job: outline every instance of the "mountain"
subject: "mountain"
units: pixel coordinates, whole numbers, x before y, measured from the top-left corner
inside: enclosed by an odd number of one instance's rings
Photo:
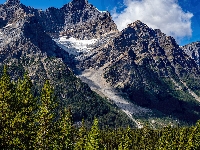
[[[40,10],[37,10],[33,8],[27,7],[17,1],[9,0],[0,6],[1,13],[0,16],[1,23],[0,34],[0,67],[2,72],[3,65],[8,65],[8,71],[11,76],[12,80],[16,80],[22,77],[25,72],[27,72],[35,86],[35,95],[39,95],[44,82],[48,79],[53,86],[57,97],[60,99],[61,103],[67,107],[71,107],[75,123],[85,119],[90,126],[95,116],[100,120],[100,125],[113,127],[120,126],[126,126],[129,124],[134,127],[134,123],[122,112],[114,105],[107,102],[106,99],[102,98],[91,90],[89,86],[76,77],[69,67],[70,66],[71,58],[67,52],[59,47],[57,45],[46,31],[41,21],[43,20]]]
[[[110,84],[110,86],[119,91],[123,95],[125,94],[127,99],[134,104],[147,109],[147,112],[139,115],[132,110],[128,111],[136,118],[154,120],[159,116],[162,117],[170,116],[173,118],[167,118],[174,120],[178,119],[180,122],[194,123],[199,119],[199,115],[200,109],[199,104],[200,100],[199,95],[200,97],[199,91],[200,87],[198,83],[200,82],[198,65],[196,64],[195,60],[185,53],[183,49],[178,45],[173,37],[167,36],[158,29],[154,30],[150,28],[145,24],[138,20],[133,23],[128,25],[127,28],[122,31],[104,45],[93,50],[95,51],[93,56],[79,62],[78,66],[84,70],[92,72],[90,68],[95,68],[103,77],[106,82]],[[89,81],[97,84],[95,80],[102,77],[97,75],[96,79],[91,78],[84,71],[81,75],[85,77],[90,81],[85,80],[89,85]]]
[[[32,10],[37,17],[40,21],[44,28],[45,32],[46,32],[53,37],[57,37],[60,35],[59,34],[80,39],[87,39],[96,38],[105,33],[113,31],[117,31],[117,27],[111,17],[110,13],[106,12],[101,12],[96,8],[92,5],[87,2],[89,1],[81,0],[73,0],[73,1],[63,6],[62,8],[58,9],[52,7],[47,9],[46,11],[38,11]]]
[[[118,31],[116,26],[109,12],[102,12],[98,10],[86,0],[75,0],[65,5],[60,9],[51,7],[44,11],[25,6],[18,0],[7,0],[7,2],[0,5],[0,66],[2,69],[5,64],[9,66],[8,70],[13,80],[18,80],[26,71],[35,85],[35,95],[38,95],[44,82],[48,79],[54,87],[57,96],[66,107],[71,107],[75,122],[79,122],[83,117],[90,124],[94,117],[98,117],[102,127],[107,125],[111,127],[131,125],[140,128],[146,123],[150,124],[154,128],[170,124],[193,125],[200,117],[200,91],[200,74],[197,60],[188,53],[185,48],[178,45],[173,37],[167,36],[158,29],[151,29],[145,24],[138,20],[130,24],[123,31]]]

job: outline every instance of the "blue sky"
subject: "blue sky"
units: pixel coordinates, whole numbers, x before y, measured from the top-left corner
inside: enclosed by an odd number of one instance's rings
[[[200,0],[117,0],[119,1],[113,0],[87,0],[92,4],[100,10],[107,10],[111,12],[112,16],[118,27],[121,30],[126,27],[127,24],[135,21],[136,20],[140,20],[145,23],[149,26],[153,28],[159,28],[168,35],[172,35],[177,40],[180,45],[184,45],[191,42],[200,41]],[[72,0],[21,0],[21,3],[30,6],[40,9],[45,9],[51,6],[59,8],[71,1]],[[0,0],[1,5],[7,0]]]

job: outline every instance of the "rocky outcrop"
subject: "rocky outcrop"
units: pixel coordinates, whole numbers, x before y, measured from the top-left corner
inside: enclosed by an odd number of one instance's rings
[[[15,5],[19,5],[20,4],[20,0],[6,0],[6,3],[4,4],[12,6]]]
[[[177,74],[179,76],[184,76],[184,73],[189,73],[193,72],[194,74],[198,73],[198,67],[192,58],[189,57],[179,46],[176,42],[174,38],[170,36],[167,36],[158,29],[154,30],[150,28],[145,24],[138,20],[135,23],[129,24],[127,28],[121,31],[115,38],[96,50],[98,53],[94,59],[88,60],[92,63],[88,63],[87,61],[83,62],[85,65],[85,67],[92,65],[92,67],[97,66],[102,66],[108,62],[114,63],[118,61],[120,57],[131,61],[135,64],[140,66],[145,64],[149,66],[157,72],[161,76],[169,77],[172,72]],[[167,69],[171,68],[170,71]]]
[[[62,18],[63,19],[58,19],[58,21],[51,21],[54,22],[65,22],[62,25],[59,23],[58,26],[62,26],[62,30],[58,30],[55,32],[60,32],[61,35],[65,35],[69,37],[72,37],[80,39],[87,39],[96,38],[103,34],[113,31],[117,31],[117,27],[113,21],[109,12],[101,12],[95,8],[95,7],[84,0],[74,0],[68,4],[65,5],[60,9],[56,11],[53,7],[47,10],[43,13],[45,14],[47,18],[47,21],[49,16],[54,16],[54,14],[59,14],[58,18]],[[47,32],[54,33],[55,31],[50,30],[52,29],[47,29]],[[51,17],[50,20],[54,20]],[[51,15],[46,15],[48,13]],[[45,24],[50,24],[48,23],[47,23]]]
[[[138,21],[128,25],[126,29],[122,30],[117,36],[104,45],[94,50],[97,54],[78,64],[84,69],[94,68],[96,69],[100,68],[104,70],[103,75],[108,83],[123,93],[127,94],[129,98],[132,102],[144,107],[158,111],[162,113],[176,117],[183,121],[195,122],[200,114],[195,114],[194,109],[197,108],[199,113],[200,111],[199,103],[193,95],[189,93],[187,89],[190,88],[198,94],[200,77],[198,67],[194,60],[187,55],[182,48],[178,45],[173,37],[167,36],[158,29],[154,30],[150,28],[145,24],[138,20]],[[181,86],[183,88],[175,90],[176,84]],[[186,117],[186,114],[190,114],[194,118]],[[196,83],[195,83],[191,80],[196,80]],[[189,103],[190,100],[193,104]]]
[[[128,124],[133,125],[133,123],[126,115],[119,111],[91,90],[87,84],[85,84],[75,76],[70,67],[72,60],[68,53],[62,49],[53,41],[51,36],[54,28],[56,32],[64,29],[63,26],[68,24],[63,23],[64,16],[60,22],[54,23],[59,15],[60,10],[51,8],[51,13],[43,12],[30,7],[27,7],[15,0],[8,0],[7,2],[0,6],[0,74],[4,65],[8,65],[8,71],[11,76],[12,80],[16,80],[22,77],[25,72],[29,75],[35,87],[33,90],[35,95],[39,95],[42,87],[45,81],[49,80],[52,85],[61,105],[68,107],[70,106],[72,110],[75,122],[79,122],[84,118],[88,124],[92,123],[95,116],[98,117],[102,126],[107,125],[114,127],[116,126],[125,126]],[[62,28],[56,27],[57,23],[62,24]],[[47,23],[48,17],[53,18]],[[53,11],[58,12],[58,14],[54,14]],[[74,0],[73,3],[78,4]],[[51,14],[53,12],[54,18]],[[53,28],[49,28],[50,25]]]
[[[182,48],[185,52],[186,53],[192,58],[194,59],[198,66],[200,66],[200,42],[193,42],[193,43],[183,46]]]
[[[67,35],[67,36],[76,38],[81,39],[89,39],[96,38],[103,34],[114,31],[118,31],[116,25],[112,19],[110,13],[108,12],[101,12],[94,7],[93,5],[88,3],[88,1],[82,0],[74,0],[71,2],[65,5],[61,8],[59,9],[52,7],[51,7],[44,11],[39,10],[29,7],[27,7],[22,4],[21,5],[19,0],[8,0],[5,4],[0,6],[0,17],[1,19],[6,20],[12,22],[12,19],[17,17],[19,13],[19,7],[24,13],[25,14],[34,15],[43,27],[45,32],[49,34],[52,37],[57,37],[61,34],[62,35]]]

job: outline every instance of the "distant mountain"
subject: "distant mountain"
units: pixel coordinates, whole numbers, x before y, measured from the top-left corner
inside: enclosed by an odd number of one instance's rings
[[[51,7],[44,11],[25,6],[18,0],[7,0],[6,3],[0,5],[0,66],[2,69],[5,64],[9,66],[9,73],[14,81],[27,72],[36,87],[34,90],[36,95],[39,94],[41,88],[45,80],[49,79],[54,88],[56,93],[63,105],[70,106],[74,116],[75,122],[79,122],[83,117],[90,124],[94,117],[98,117],[102,126],[108,125],[112,127],[119,126],[135,126],[140,128],[147,122],[154,128],[170,124],[175,126],[179,123],[182,125],[190,125],[195,123],[200,117],[200,76],[198,59],[196,47],[194,51],[185,47],[179,47],[174,38],[163,33],[158,29],[154,30],[138,20],[128,25],[125,29],[119,32],[109,12],[101,12],[85,0],[74,0],[59,9]]]

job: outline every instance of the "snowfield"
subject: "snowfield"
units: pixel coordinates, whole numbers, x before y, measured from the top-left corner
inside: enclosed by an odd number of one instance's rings
[[[58,46],[66,51],[71,55],[74,55],[76,60],[82,61],[93,54],[94,53],[94,49],[106,44],[111,39],[116,36],[116,32],[112,32],[114,31],[107,33],[103,35],[97,39],[83,40],[79,40],[72,37],[68,38],[67,36],[62,36],[57,39],[53,39],[57,44]]]
[[[97,10],[101,13],[106,13],[108,11],[101,11],[96,8],[96,10]]]
[[[70,38],[65,37],[67,36],[63,36],[57,39],[54,39],[54,40],[57,44],[60,47],[66,51],[71,55],[75,55],[76,56],[75,59],[81,60],[85,57],[84,56],[86,57],[90,55],[91,55],[93,49],[96,44],[98,43],[98,39],[84,40],[78,40],[72,37]],[[82,57],[79,56],[82,55]]]

